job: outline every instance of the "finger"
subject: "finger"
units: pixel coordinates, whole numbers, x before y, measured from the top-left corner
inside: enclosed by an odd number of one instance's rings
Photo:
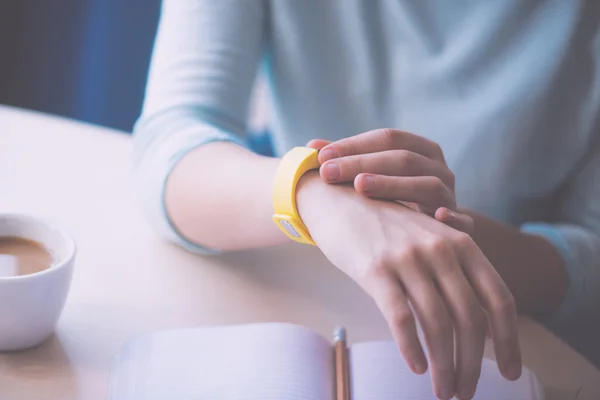
[[[389,325],[393,336],[403,357],[411,370],[417,374],[424,374],[427,370],[427,361],[417,333],[415,319],[401,284],[396,276],[384,276],[373,281],[369,286],[369,293],[373,293],[375,301]]]
[[[453,175],[446,165],[440,162],[434,161],[419,154],[403,150],[390,150],[377,153],[349,156],[336,159],[325,162],[320,169],[321,176],[327,183],[337,183],[352,182],[358,174],[365,173],[392,176],[435,176],[442,180],[447,187],[452,191],[454,187],[454,179]]]
[[[334,158],[371,153],[375,153],[383,151],[396,149],[410,151],[438,161],[444,161],[443,153],[439,145],[421,136],[404,131],[389,129],[377,129],[336,141],[324,147],[318,159],[321,163]]]
[[[456,353],[455,366],[456,370],[455,387],[457,397],[461,400],[472,399],[481,373],[481,368],[485,345],[486,329],[486,319],[478,299],[465,276],[461,266],[453,254],[436,264],[436,280],[438,287],[454,321]]]
[[[472,234],[474,227],[474,222],[472,218],[468,215],[452,211],[446,207],[441,207],[436,210],[434,215],[435,219],[455,229],[468,234]]]
[[[331,142],[326,140],[320,139],[313,139],[308,142],[306,146],[307,147],[319,150],[331,143]]]
[[[484,256],[479,248],[468,235],[463,235],[460,241],[460,246],[462,251],[461,262],[466,276],[484,308],[491,325],[492,336],[499,370],[507,380],[515,380],[520,377],[522,369],[521,355],[518,337],[518,318],[514,298],[498,273]]]
[[[368,197],[391,200],[400,200],[418,204],[428,210],[434,211],[441,208],[446,209],[455,209],[456,205],[454,195],[448,188],[439,178],[430,176],[408,177],[387,176],[383,175],[363,174],[359,174],[354,181],[354,187],[360,193]]]
[[[415,259],[415,257],[403,260],[404,267],[400,271],[401,278],[411,303],[422,326],[428,350],[430,370],[435,393],[439,399],[451,399],[455,392],[454,353],[453,326],[451,317],[430,275],[421,267],[423,260]]]

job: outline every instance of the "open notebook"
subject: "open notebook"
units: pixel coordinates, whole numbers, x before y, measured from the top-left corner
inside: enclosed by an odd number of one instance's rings
[[[111,379],[111,399],[119,400],[335,400],[335,379],[332,342],[304,327],[286,324],[256,324],[158,332],[135,339],[127,343],[116,358]],[[429,374],[415,376],[407,367],[393,342],[368,342],[351,345],[349,351],[352,400],[434,400]],[[543,400],[543,395],[538,382],[532,372],[524,368],[522,376],[516,383],[503,380],[492,360],[485,360],[475,399],[498,400]]]

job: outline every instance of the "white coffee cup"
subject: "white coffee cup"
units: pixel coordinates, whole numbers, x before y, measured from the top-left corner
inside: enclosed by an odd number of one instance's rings
[[[35,241],[45,246],[52,254],[54,259],[50,268],[32,274],[16,276],[0,277],[0,351],[9,351],[22,350],[38,345],[53,333],[64,306],[70,286],[76,251],[75,242],[69,234],[55,224],[33,216],[14,214],[0,214],[0,237],[19,237]]]

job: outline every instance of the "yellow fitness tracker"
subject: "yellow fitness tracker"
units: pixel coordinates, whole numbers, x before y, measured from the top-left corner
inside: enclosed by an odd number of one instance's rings
[[[286,235],[297,242],[302,243],[315,245],[306,227],[302,221],[298,212],[296,204],[296,186],[301,177],[308,171],[319,168],[318,155],[318,150],[305,147],[295,147],[282,158],[276,172],[274,184],[273,197],[274,214],[273,219]]]

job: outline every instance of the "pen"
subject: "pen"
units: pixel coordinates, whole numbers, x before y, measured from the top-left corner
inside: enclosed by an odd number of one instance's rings
[[[346,332],[344,328],[340,327],[334,331],[335,368],[336,378],[336,400],[350,400],[349,373],[349,369],[348,354],[346,338]]]

